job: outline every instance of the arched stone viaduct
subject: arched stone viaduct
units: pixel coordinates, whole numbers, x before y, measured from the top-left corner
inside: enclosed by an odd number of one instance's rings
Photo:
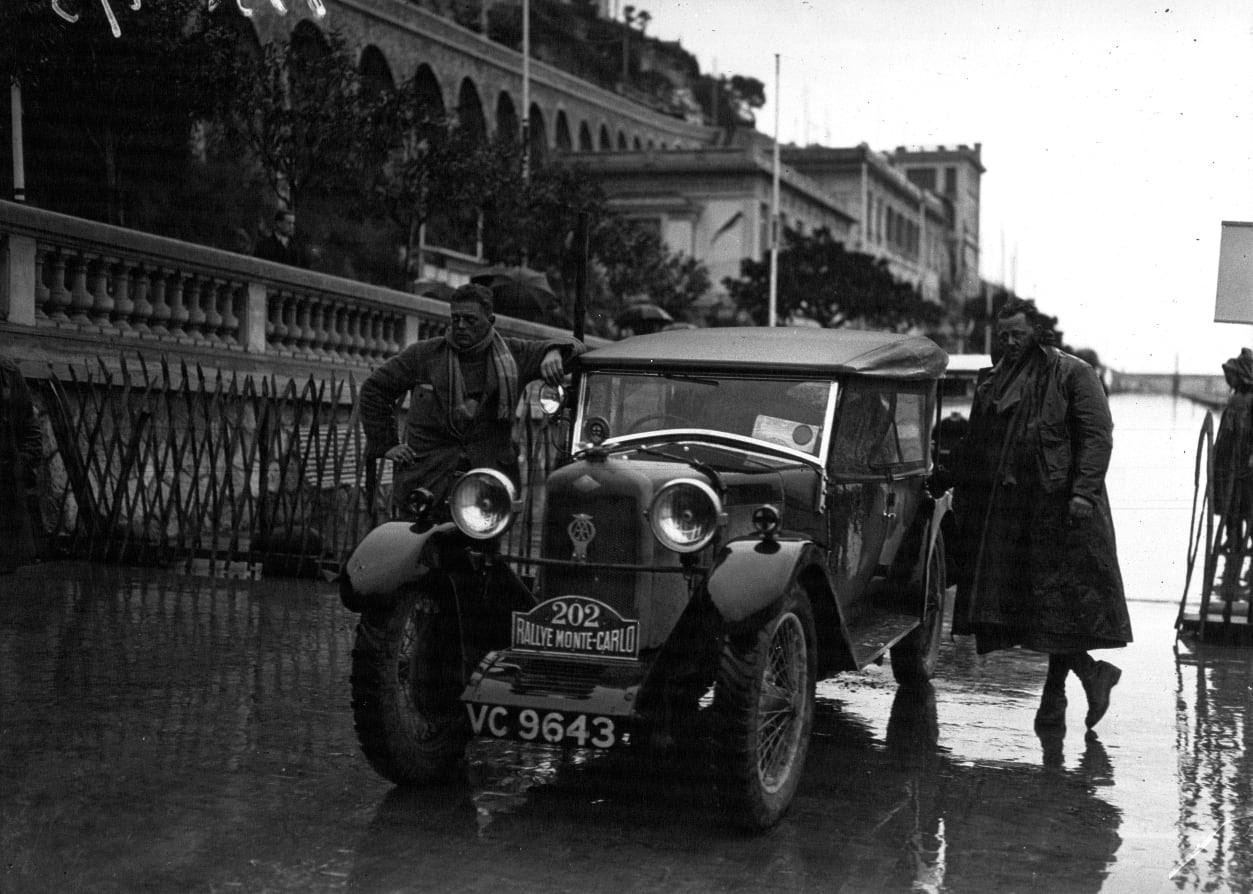
[[[300,4],[291,3],[292,12],[285,17],[257,14],[253,20],[259,40],[285,39],[295,29],[337,30],[357,52],[360,69],[370,78],[398,83],[416,74],[427,82],[433,100],[437,95],[445,113],[456,113],[465,125],[493,136],[503,132],[519,133],[523,90],[521,54],[403,0],[329,0],[327,17],[317,22]],[[534,152],[639,149],[691,149],[712,143],[714,129],[662,114],[532,58],[530,65],[530,136]]]

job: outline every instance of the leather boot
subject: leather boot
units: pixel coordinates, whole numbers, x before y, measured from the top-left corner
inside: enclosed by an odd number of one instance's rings
[[[1091,730],[1107,712],[1110,702],[1111,690],[1119,681],[1122,673],[1120,668],[1106,661],[1095,661],[1080,677],[1087,697],[1089,708],[1085,718],[1086,726]]]
[[[1065,682],[1069,667],[1066,656],[1050,654],[1048,675],[1043,689],[1040,705],[1035,718],[1035,728],[1040,729],[1064,729],[1066,712],[1068,702],[1065,693]]]

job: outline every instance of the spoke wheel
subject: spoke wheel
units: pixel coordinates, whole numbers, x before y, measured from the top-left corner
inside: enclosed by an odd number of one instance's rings
[[[797,586],[783,600],[777,611],[755,630],[726,638],[713,702],[719,725],[720,787],[727,810],[740,824],[756,829],[768,828],[780,819],[792,801],[803,770],[813,720],[816,665],[814,622],[807,594]]]
[[[891,649],[891,667],[896,681],[903,686],[920,686],[931,680],[937,667],[942,637],[947,594],[946,563],[943,536],[939,535],[928,564],[921,624]]]
[[[470,735],[468,719],[460,699],[465,672],[458,619],[451,601],[411,592],[400,598],[392,609],[365,613],[359,623],[353,650],[351,684],[355,728],[363,752],[378,774],[402,786],[452,781]]]

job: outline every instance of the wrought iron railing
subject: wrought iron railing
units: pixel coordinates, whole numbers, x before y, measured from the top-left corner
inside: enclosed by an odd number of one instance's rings
[[[115,372],[103,365],[63,377],[54,373],[35,386],[47,415],[52,450],[47,467],[43,527],[61,553],[92,560],[169,565],[212,573],[250,576],[332,574],[367,530],[389,517],[392,476],[381,461],[370,474],[364,454],[364,437],[357,419],[358,386],[352,375],[281,383],[269,377],[207,375],[203,368],[164,360],[153,367],[140,358]],[[538,520],[530,509],[542,502],[542,483],[555,457],[558,432],[525,401],[516,425],[528,510],[509,534],[508,552],[527,555],[533,550]]]

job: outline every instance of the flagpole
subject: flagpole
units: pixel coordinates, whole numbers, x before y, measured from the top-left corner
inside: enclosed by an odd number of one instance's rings
[[[780,235],[780,99],[779,83],[780,79],[780,55],[775,53],[775,117],[773,159],[773,176],[771,222],[771,235],[768,310],[768,326],[773,327],[777,324],[777,312],[778,258]]]
[[[529,0],[523,0],[522,11],[522,134],[523,182],[529,181],[530,172],[530,38],[530,23]]]
[[[11,81],[10,97],[11,109],[11,134],[13,185],[13,200],[19,202],[25,202],[25,178],[23,145],[24,141],[23,130],[23,113],[20,83],[15,74]]]

